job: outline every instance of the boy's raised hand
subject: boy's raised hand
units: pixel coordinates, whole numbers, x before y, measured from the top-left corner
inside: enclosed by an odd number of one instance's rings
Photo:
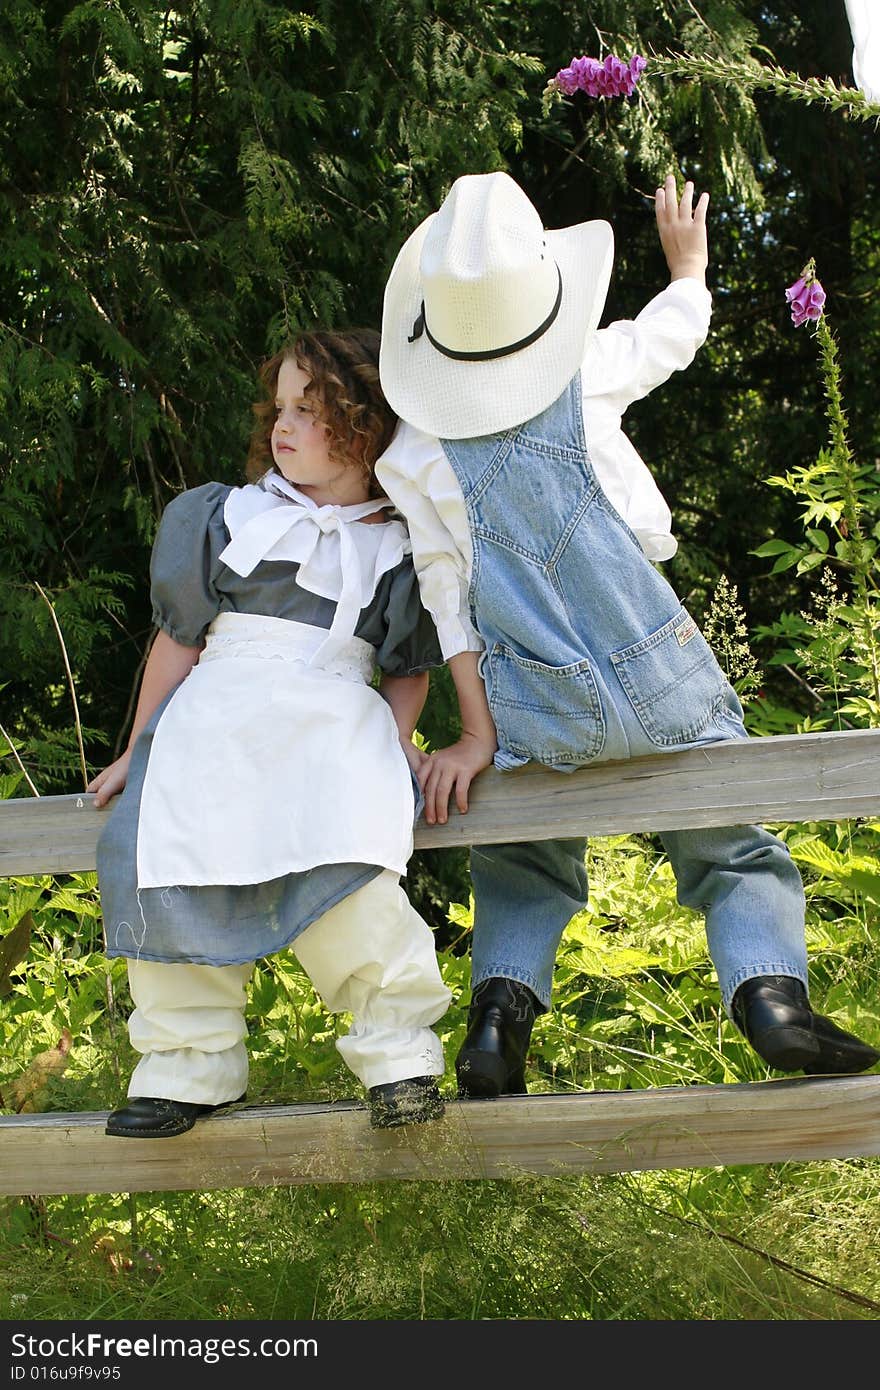
[[[688,277],[704,280],[708,262],[708,248],[706,226],[706,217],[709,200],[709,192],[702,192],[694,208],[693,203],[694,185],[690,180],[685,183],[681,199],[677,198],[675,177],[670,173],[662,187],[658,187],[655,194],[655,214],[661,244],[672,280]]]

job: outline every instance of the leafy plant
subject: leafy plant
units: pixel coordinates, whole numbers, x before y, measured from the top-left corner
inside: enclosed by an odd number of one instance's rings
[[[783,475],[769,477],[768,485],[783,489],[797,499],[805,538],[797,543],[776,537],[757,547],[753,554],[774,559],[772,573],[794,568],[799,575],[822,570],[811,610],[784,614],[777,622],[757,628],[757,638],[783,640],[769,662],[795,669],[817,708],[811,711],[811,727],[870,727],[880,725],[880,589],[877,560],[880,541],[880,490],[875,466],[856,462],[848,441],[848,419],[843,405],[838,342],[820,305],[813,333],[819,348],[829,441],[812,465],[797,465]],[[819,284],[812,259],[803,270],[798,284]]]

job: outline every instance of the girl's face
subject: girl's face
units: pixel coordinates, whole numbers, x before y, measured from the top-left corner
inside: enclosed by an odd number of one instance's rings
[[[354,464],[346,465],[330,458],[328,431],[315,414],[315,407],[304,394],[311,379],[292,358],[285,358],[279,371],[275,399],[276,420],[271,433],[271,449],[275,465],[284,477],[318,504],[348,505],[367,500],[370,486],[361,469]]]

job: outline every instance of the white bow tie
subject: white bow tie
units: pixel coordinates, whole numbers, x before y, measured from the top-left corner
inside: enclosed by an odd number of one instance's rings
[[[301,587],[320,596],[337,600],[336,612],[325,640],[313,655],[312,664],[321,664],[337,655],[354,635],[359,614],[375,593],[376,565],[371,563],[367,574],[349,524],[392,505],[386,498],[344,506],[318,505],[283,479],[273,477],[262,486],[237,489],[228,497],[224,515],[232,538],[219,557],[222,562],[245,578],[263,560],[295,561],[299,566],[296,581]],[[395,526],[395,564],[405,551],[401,543],[405,536],[404,528]]]

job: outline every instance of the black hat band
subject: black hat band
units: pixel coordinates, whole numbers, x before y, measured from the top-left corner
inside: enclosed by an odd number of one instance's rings
[[[445,346],[434,337],[427,326],[424,301],[422,301],[419,314],[413,325],[412,333],[408,336],[407,341],[412,343],[425,334],[434,348],[443,355],[454,360],[477,361],[486,361],[510,355],[532,344],[546,332],[557,318],[562,299],[562,281],[561,272],[557,264],[558,290],[554,304],[548,316],[532,333],[511,345],[484,351],[456,351]]]

